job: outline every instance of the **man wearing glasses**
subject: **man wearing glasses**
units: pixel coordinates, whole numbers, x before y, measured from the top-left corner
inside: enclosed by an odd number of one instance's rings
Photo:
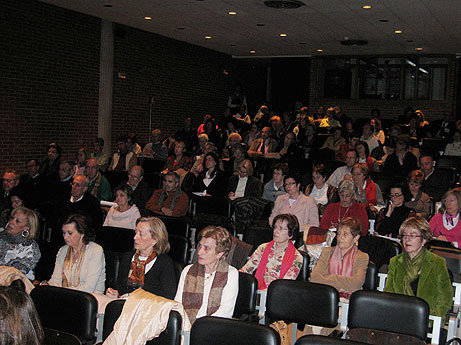
[[[152,194],[152,188],[143,180],[144,170],[141,166],[137,165],[131,168],[128,175],[128,179],[127,184],[130,185],[133,190],[132,199],[133,204],[137,206],[139,210],[144,209],[147,201],[149,200]]]

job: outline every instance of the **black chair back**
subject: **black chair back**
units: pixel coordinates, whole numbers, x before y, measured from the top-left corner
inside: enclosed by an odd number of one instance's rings
[[[187,217],[175,217],[163,216],[155,215],[162,220],[166,227],[168,234],[172,234],[182,236],[188,238],[189,238],[190,232],[191,220]]]
[[[106,279],[105,284],[106,289],[109,287],[113,286],[113,283],[117,282],[119,270],[121,257],[123,253],[119,253],[106,250],[104,250],[105,260]]]
[[[169,234],[168,238],[170,246],[170,250],[168,254],[174,261],[179,263],[185,266],[189,261],[189,256],[191,245],[189,239],[182,236],[175,235]]]
[[[273,239],[273,232],[271,227],[266,227],[252,226],[244,230],[243,238],[243,242],[247,243],[253,246],[253,251],[260,245],[264,243],[269,242]]]
[[[147,342],[146,345],[181,345],[181,327],[182,319],[180,314],[175,311],[171,311],[169,317],[167,328],[156,338]],[[103,330],[103,341],[107,338],[113,330],[115,323],[121,314],[125,300],[114,300],[107,305],[105,312]]]
[[[107,226],[103,226],[102,229],[97,232],[96,238],[96,242],[102,246],[104,250],[115,252],[125,252],[130,251],[134,249],[134,239],[135,231],[132,229],[123,228]]]
[[[254,344],[275,345],[280,345],[280,337],[276,331],[270,327],[254,323],[237,320],[207,316],[196,320],[192,326],[190,337],[190,345],[250,345]]]
[[[73,334],[78,337],[83,344],[93,343],[95,339],[96,322],[96,318],[98,303],[95,297],[89,293],[77,290],[51,286],[39,286],[32,290],[30,295],[33,300],[43,327],[49,328]]]
[[[298,281],[279,279],[271,283],[268,289],[266,305],[266,316],[270,321],[283,320],[288,323],[294,322],[326,327],[336,327],[338,320],[338,312],[339,294],[336,289],[328,285]]]
[[[307,335],[300,338],[296,341],[295,345],[367,345],[367,344],[360,342],[332,337],[317,335]]]
[[[240,318],[243,314],[248,315],[252,314],[256,312],[256,304],[257,296],[258,282],[256,278],[252,275],[243,272],[239,272],[239,290],[234,310],[234,318]]]
[[[307,282],[309,281],[310,273],[309,264],[310,266],[310,257],[307,253],[303,251],[299,251],[300,253],[303,257],[303,263],[301,269],[297,278],[298,281],[303,281]]]
[[[364,284],[363,285],[363,290],[372,291],[377,290],[378,284],[378,271],[377,267],[374,263],[370,261],[368,265]]]
[[[75,335],[68,333],[44,327],[43,329],[44,331],[44,345],[83,345],[80,341]]]
[[[361,290],[353,293],[350,299],[348,317],[348,325],[349,329],[358,328],[374,329],[383,331],[403,334],[417,337],[422,340],[426,340],[429,315],[429,306],[425,301],[417,297],[398,294],[380,292],[376,291],[365,291]]]

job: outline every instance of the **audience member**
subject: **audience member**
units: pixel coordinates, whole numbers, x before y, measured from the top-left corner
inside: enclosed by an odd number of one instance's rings
[[[247,151],[244,146],[240,144],[237,144],[233,146],[232,151],[232,157],[228,160],[225,163],[225,170],[227,175],[238,175],[238,169],[241,164],[244,160],[249,158]]]
[[[197,195],[204,196],[224,197],[226,193],[227,180],[225,175],[220,166],[220,161],[218,155],[213,152],[208,152],[204,157],[203,162],[200,173],[196,173],[191,189],[191,192]]]
[[[284,186],[284,179],[288,172],[289,171],[287,163],[278,163],[274,165],[272,170],[273,178],[268,182],[264,186],[262,198],[268,200],[275,202],[278,196],[282,195],[286,193]]]
[[[189,206],[189,198],[186,193],[181,190],[180,183],[180,176],[175,172],[168,172],[163,178],[163,188],[155,191],[146,205],[146,209],[150,210],[158,214],[163,215],[177,217],[185,216]]]
[[[5,230],[0,232],[0,266],[10,266],[17,269],[27,276],[30,280],[34,280],[34,269],[38,262],[41,256],[40,250],[38,244],[34,239],[39,227],[39,219],[34,211],[23,207],[18,207],[13,210]]]
[[[135,133],[132,132],[127,135],[129,150],[135,154],[137,156],[141,154],[142,152],[140,145],[139,146],[137,138],[135,134]]]
[[[76,157],[76,161],[73,167],[73,176],[81,175],[85,175],[86,161],[89,157],[89,153],[87,152],[85,148],[80,148],[77,152]]]
[[[449,190],[443,196],[441,200],[442,202],[442,206],[438,213],[432,217],[429,223],[431,231],[434,237],[439,240],[451,242],[457,247],[461,249],[461,222],[459,222],[459,216],[461,209],[461,194],[459,191]]]
[[[261,133],[260,129],[256,123],[252,123],[251,126],[251,128],[247,135],[245,136],[244,141],[244,143],[248,146],[246,147],[251,147],[254,141],[260,137]]]
[[[383,205],[384,203],[381,191],[379,185],[375,184],[369,177],[369,172],[366,164],[362,163],[357,163],[353,166],[352,173],[352,180],[354,183],[354,193],[353,197],[354,201],[360,203],[364,203],[366,207],[372,205],[374,206],[379,205]]]
[[[99,166],[97,158],[91,158],[86,161],[85,175],[89,178],[89,183],[88,192],[94,196],[101,201],[103,200],[108,201],[112,200],[112,196],[111,187],[107,179],[103,176],[99,170]]]
[[[439,170],[435,168],[435,163],[432,156],[426,154],[422,154],[420,158],[420,166],[421,170],[424,174],[424,179],[422,187],[422,191],[429,195],[431,197],[437,202],[440,201],[445,192],[449,190],[450,187],[448,177]]]
[[[287,193],[277,197],[275,204],[269,219],[269,223],[272,224],[275,217],[280,214],[292,214],[297,216],[300,227],[300,231],[304,231],[311,226],[319,226],[319,215],[316,203],[314,199],[303,194],[300,190],[300,182],[298,178],[293,176],[287,175],[284,180],[284,186]]]
[[[461,132],[457,129],[453,134],[452,138],[452,142],[447,144],[445,148],[444,155],[449,156],[461,156]]]
[[[417,169],[417,160],[413,153],[409,152],[410,141],[408,135],[403,134],[397,137],[395,152],[391,154],[386,158],[383,169],[384,173],[391,176],[395,176],[406,177],[413,170]]]
[[[173,137],[176,141],[180,141],[184,143],[186,146],[186,151],[191,151],[194,146],[196,145],[197,139],[197,134],[196,130],[192,125],[192,121],[191,117],[188,116],[184,118],[184,127],[180,129],[175,133]]]
[[[9,220],[11,212],[15,209],[19,207],[25,207],[30,208],[30,202],[29,202],[27,190],[20,185],[16,186],[18,187],[13,187],[10,192],[9,196],[10,200],[9,206],[3,210],[0,214],[0,228],[5,228]]]
[[[10,203],[10,193],[11,189],[19,185],[20,180],[20,176],[18,172],[14,170],[10,169],[7,169],[4,174],[3,177],[3,187],[1,192],[0,193],[0,212],[9,207]]]
[[[295,280],[299,274],[303,263],[303,257],[296,249],[292,242],[298,237],[299,229],[299,223],[297,217],[291,214],[279,214],[273,220],[272,226],[273,234],[273,240],[267,243],[261,244],[251,256],[246,264],[239,271],[251,274],[256,271],[255,275],[258,281],[258,290],[266,290],[270,283],[278,279],[282,279]]]
[[[38,160],[34,159],[28,159],[26,163],[27,174],[23,175],[20,183],[24,188],[28,195],[27,199],[29,200],[32,207],[36,207],[41,208],[46,201],[47,200],[42,200],[48,192],[48,186],[46,178],[39,172],[40,166]]]
[[[163,222],[158,217],[144,217],[136,220],[136,230],[134,238],[134,242],[135,250],[126,253],[122,256],[118,273],[117,279],[111,287],[107,289],[106,295],[117,298],[124,294],[133,292],[136,289],[141,288],[156,295],[169,299],[173,299],[176,292],[176,282],[175,270],[173,261],[167,254],[170,249],[167,230]]]
[[[370,152],[367,143],[363,141],[358,141],[355,145],[355,150],[357,151],[358,155],[358,163],[362,163],[366,164],[369,171],[370,172],[378,171],[379,170],[378,165],[376,159],[370,156]]]
[[[421,216],[427,219],[430,215],[431,199],[426,193],[422,192],[422,186],[424,179],[424,173],[420,170],[413,170],[409,175],[407,180],[410,193],[411,193],[412,198],[404,203],[407,207],[415,210],[417,216]]]
[[[320,120],[318,127],[323,128],[331,128],[340,127],[341,125],[339,121],[334,118],[334,113],[335,115],[334,109],[335,108],[331,107],[327,109],[326,116]]]
[[[165,163],[164,169],[162,173],[166,174],[168,172],[176,172],[178,175],[183,176],[191,169],[193,161],[191,157],[185,156],[186,147],[185,143],[177,140],[174,144],[174,154],[168,157],[167,161]]]
[[[338,121],[339,121],[341,127],[344,128],[346,123],[346,122],[350,120],[348,116],[345,116],[347,115],[343,113],[341,108],[339,105],[335,105],[334,110],[334,119]]]
[[[385,134],[383,130],[382,131],[382,126],[381,121],[377,118],[372,118],[370,122],[371,126],[372,124],[373,131],[373,135],[377,140],[379,144],[384,145],[385,139]]]
[[[271,127],[264,127],[261,132],[261,137],[253,141],[252,145],[248,151],[248,154],[254,159],[260,157],[264,157],[264,154],[269,153],[275,152],[276,148],[277,148],[278,144],[276,140],[270,137],[271,135]]]
[[[345,178],[352,178],[352,170],[353,166],[357,163],[358,159],[358,152],[354,149],[349,149],[346,154],[346,165],[338,168],[334,171],[332,175],[328,178],[327,183],[332,186],[336,188],[338,187],[340,182]]]
[[[141,217],[139,210],[136,205],[132,205],[132,195],[133,191],[131,187],[125,182],[118,186],[114,189],[115,195],[115,200],[117,204],[111,207],[106,216],[103,226],[109,226],[130,229],[135,229],[136,225],[136,221]]]
[[[40,173],[47,178],[49,182],[54,182],[58,180],[58,172],[62,150],[60,146],[55,143],[52,143],[48,145],[47,153],[47,157],[42,162],[40,166]]]
[[[333,151],[337,159],[340,155],[340,151],[341,145],[345,143],[345,139],[342,135],[342,130],[340,127],[336,127],[331,129],[332,133],[333,131],[333,136],[329,136],[325,141],[321,149],[325,149],[325,148]]]
[[[379,147],[379,143],[377,139],[375,138],[374,133],[374,129],[370,122],[364,123],[362,137],[361,135],[360,140],[366,142],[368,145],[369,151],[371,154],[375,148]]]
[[[118,151],[113,155],[111,163],[108,170],[123,171],[129,171],[132,167],[136,165],[137,159],[136,155],[131,151],[128,142],[128,138],[125,136],[119,136],[117,139],[117,145]]]
[[[305,190],[305,195],[312,197],[316,201],[320,214],[323,214],[328,203],[334,199],[335,195],[335,188],[327,183],[326,184],[327,172],[325,167],[322,163],[314,166],[312,173],[312,177],[313,183],[307,186]]]
[[[168,157],[168,149],[161,141],[161,137],[162,133],[160,129],[155,129],[153,130],[152,131],[152,142],[146,144],[143,150],[143,155],[149,156],[150,157],[155,160],[164,161],[166,161]]]
[[[139,210],[144,210],[146,203],[152,195],[153,191],[151,187],[143,180],[144,176],[144,170],[141,166],[135,165],[130,170],[128,174],[128,179],[127,184],[133,189],[132,198],[132,202],[137,206]]]
[[[107,170],[109,161],[109,157],[103,152],[104,144],[104,139],[99,137],[95,139],[94,146],[94,152],[89,157],[97,159],[99,168],[100,168],[103,173]]]
[[[231,176],[227,185],[227,191],[228,197],[232,199],[244,197],[248,197],[259,198],[261,195],[261,184],[260,180],[253,176],[253,168],[252,164],[250,160],[244,160],[241,164],[238,170],[240,174]]]
[[[197,250],[198,254],[198,263],[186,266],[181,274],[175,300],[183,304],[186,313],[191,324],[198,318],[205,316],[213,316],[231,318],[233,314],[239,288],[239,278],[238,271],[227,263],[226,258],[231,248],[232,239],[228,231],[224,228],[217,226],[208,226],[199,233]]]

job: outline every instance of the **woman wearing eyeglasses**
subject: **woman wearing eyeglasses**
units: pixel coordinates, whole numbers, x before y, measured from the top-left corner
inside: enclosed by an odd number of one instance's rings
[[[444,259],[432,253],[423,246],[432,239],[431,230],[427,221],[422,217],[411,217],[403,222],[399,229],[399,233],[402,240],[402,244],[404,249],[403,253],[391,259],[388,270],[388,275],[384,291],[419,297],[425,300],[429,305],[431,315],[440,316],[443,320],[451,308],[453,302],[452,297],[453,292],[449,276]]]
[[[461,209],[461,192],[449,189],[442,198],[442,206],[440,211],[432,217],[429,223],[433,236],[439,240],[453,242],[459,249],[461,246],[461,222],[459,221],[459,217]]]
[[[416,212],[412,209],[406,206],[404,202],[411,200],[411,194],[406,184],[399,182],[390,185],[389,202],[388,206],[379,212],[375,223],[375,228],[379,234],[394,237],[394,238],[398,237],[400,225],[409,217],[416,216]]]

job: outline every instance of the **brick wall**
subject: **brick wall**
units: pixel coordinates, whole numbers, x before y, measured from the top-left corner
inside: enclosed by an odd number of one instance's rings
[[[0,81],[0,171],[12,167],[24,173],[24,160],[34,157],[41,159],[45,157],[47,144],[56,140],[63,148],[63,159],[74,159],[79,147],[85,146],[91,149],[94,137],[97,136],[99,69],[100,19],[30,0],[0,1],[0,37],[2,74]],[[184,115],[192,115],[195,125],[199,123],[206,112],[220,117],[226,105],[229,88],[228,78],[222,71],[230,65],[231,56],[130,28],[117,25],[115,41],[114,84],[112,137],[132,131],[136,132],[142,141],[147,141],[149,133],[149,100],[153,96],[153,127],[160,127],[166,135],[171,134],[182,125]],[[117,79],[117,72],[127,73],[127,79]]]

